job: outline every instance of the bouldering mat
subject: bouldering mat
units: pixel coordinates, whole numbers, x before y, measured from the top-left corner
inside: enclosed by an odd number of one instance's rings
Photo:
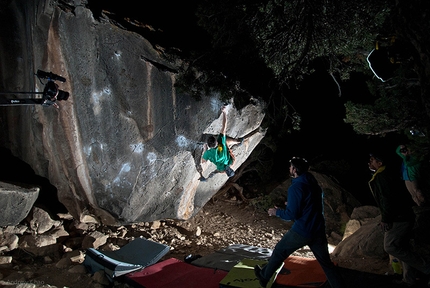
[[[312,258],[308,258],[296,256],[289,256],[284,262],[283,266],[278,273],[275,282],[277,284],[289,287],[321,287],[325,284],[327,280],[324,272],[316,259]]]
[[[169,288],[173,287],[178,288],[199,288],[203,287],[208,288],[219,288],[219,283],[227,274],[227,272],[220,270],[195,266],[184,262],[174,258],[170,258],[145,268],[142,270],[128,274],[124,276],[126,283],[134,287],[157,288]]]
[[[218,250],[213,253],[204,256],[193,261],[192,264],[197,266],[209,268],[219,269],[229,271],[243,259],[268,260],[272,254],[272,250],[270,249],[259,247],[241,244],[234,244],[225,248]]]
[[[101,252],[95,249],[91,248],[87,249],[85,259],[83,263],[89,273],[93,274],[98,271],[103,270],[110,281],[115,277],[118,277],[125,274],[138,270],[142,269],[143,267],[142,265],[129,263],[116,260],[105,255]]]
[[[84,265],[90,273],[94,273],[100,270],[104,270],[109,279],[123,275],[149,266],[159,261],[163,256],[169,252],[170,247],[166,245],[142,238],[136,238],[118,250],[114,251],[99,251],[93,248],[87,249]]]
[[[258,278],[254,275],[254,267],[257,265],[263,266],[267,264],[267,260],[246,259],[242,259],[239,263],[234,266],[228,273],[225,278],[222,279],[219,286],[221,288],[261,288]],[[268,287],[272,287],[273,282],[276,272],[267,286]]]

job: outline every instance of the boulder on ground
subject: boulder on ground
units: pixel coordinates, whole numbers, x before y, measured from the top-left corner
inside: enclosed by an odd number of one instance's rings
[[[38,197],[40,188],[36,187],[27,187],[19,186],[3,182],[0,182],[0,226],[14,226],[19,224],[22,220],[26,218]]]

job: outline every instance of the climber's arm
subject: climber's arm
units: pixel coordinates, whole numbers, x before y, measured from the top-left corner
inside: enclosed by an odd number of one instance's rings
[[[221,132],[220,133],[224,135],[226,135],[227,123],[226,107],[224,105],[221,110],[222,112],[223,119]]]
[[[204,158],[204,155],[207,150],[208,150],[208,146],[206,142],[203,146],[203,148],[201,160],[201,164],[208,162],[206,161],[208,160]]]

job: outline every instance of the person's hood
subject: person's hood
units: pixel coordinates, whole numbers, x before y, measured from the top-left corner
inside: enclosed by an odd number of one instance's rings
[[[304,183],[314,185],[318,185],[318,183],[314,176],[309,172],[306,172],[296,178],[293,178],[292,182],[295,183]]]

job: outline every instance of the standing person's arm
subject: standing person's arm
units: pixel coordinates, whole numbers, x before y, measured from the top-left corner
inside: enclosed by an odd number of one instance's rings
[[[276,216],[281,218],[281,219],[289,221],[297,219],[301,213],[301,195],[300,191],[294,188],[290,187],[288,190],[288,202],[286,202],[286,207],[285,209],[281,209],[275,206],[275,208],[270,208],[268,211],[269,216]]]
[[[302,212],[301,210],[302,194],[298,189],[290,187],[288,191],[288,202],[287,202],[285,210],[283,209],[277,209],[276,212],[276,216],[277,216],[284,220],[290,221],[299,218]]]

